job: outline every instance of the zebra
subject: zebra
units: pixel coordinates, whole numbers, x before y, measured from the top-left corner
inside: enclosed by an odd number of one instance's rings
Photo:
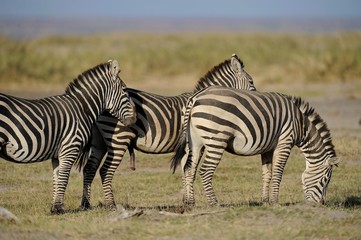
[[[135,104],[138,116],[136,123],[128,127],[124,127],[116,118],[109,116],[101,115],[96,124],[97,128],[94,131],[93,144],[91,155],[83,169],[84,182],[81,206],[84,210],[90,208],[90,202],[91,184],[103,157],[107,152],[108,154],[100,170],[100,174],[105,197],[104,206],[111,209],[116,209],[112,188],[112,182],[113,176],[125,153],[128,149],[130,156],[131,168],[135,170],[135,158],[134,149],[147,153],[158,154],[173,152],[178,142],[180,136],[180,132],[183,120],[182,111],[187,100],[193,93],[186,93],[176,96],[171,97],[158,95],[134,89],[128,89],[129,96]],[[235,53],[230,58],[216,66],[211,70],[197,82],[194,92],[212,85],[221,85],[229,87],[252,90],[256,90],[252,78],[244,69],[244,64]]]
[[[182,135],[171,162],[171,167],[174,172],[180,163],[182,168],[184,189],[183,200],[184,205],[191,206],[195,204],[193,185],[197,169],[204,152],[206,154],[200,169],[201,180],[209,205],[216,205],[218,202],[212,186],[213,175],[225,151],[242,156],[248,156],[261,154],[263,183],[262,200],[263,204],[278,204],[279,188],[284,168],[292,148],[296,146],[300,148],[306,159],[306,168],[302,175],[304,195],[306,200],[324,205],[327,187],[331,178],[333,166],[339,162],[331,138],[330,132],[326,124],[309,104],[298,97],[293,97],[277,93],[269,93],[253,92],[214,86],[203,90],[190,97],[186,107]]]
[[[52,159],[53,175],[53,193],[51,213],[56,214],[64,213],[64,195],[67,185],[71,168],[75,161],[81,157],[81,150],[89,143],[92,126],[100,114],[106,110],[125,125],[133,124],[136,118],[134,106],[126,93],[126,86],[119,76],[120,69],[118,62],[114,60],[96,66],[82,73],[68,85],[64,94],[60,95],[33,100],[24,99],[0,93],[0,157],[11,162],[26,164]]]

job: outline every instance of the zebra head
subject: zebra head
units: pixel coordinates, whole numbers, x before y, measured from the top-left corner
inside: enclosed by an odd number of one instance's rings
[[[325,203],[326,191],[328,185],[331,179],[333,166],[337,166],[339,162],[339,158],[333,157],[327,159],[324,163],[316,167],[306,167],[306,169],[302,175],[302,179],[305,199],[312,202],[323,204]]]
[[[129,97],[128,93],[126,91],[127,88],[125,84],[119,76],[120,70],[119,63],[115,60],[109,60],[108,62],[110,69],[111,78],[110,83],[109,94],[108,92],[107,97],[105,109],[112,115],[120,120],[123,124],[127,126],[135,123],[136,119],[136,115],[135,106],[133,102]]]
[[[236,84],[234,88],[247,90],[256,91],[256,88],[254,84],[253,79],[250,74],[247,73],[244,68],[244,64],[242,60],[240,60],[238,56],[234,53],[233,52],[231,59],[231,67],[233,71],[236,76],[237,80],[235,84]]]

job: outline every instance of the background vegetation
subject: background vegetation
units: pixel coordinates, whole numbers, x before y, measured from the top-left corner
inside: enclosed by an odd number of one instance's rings
[[[249,33],[245,34],[218,33],[210,34],[121,34],[82,36],[47,37],[38,39],[16,40],[0,36],[0,82],[2,90],[10,84],[18,87],[20,83],[29,86],[43,84],[58,85],[63,87],[79,74],[89,68],[109,59],[117,59],[121,64],[123,70],[122,75],[125,81],[129,86],[147,84],[150,80],[154,86],[154,80],[166,80],[169,85],[173,83],[183,89],[175,89],[175,92],[185,91],[193,87],[194,81],[204,74],[213,66],[230,57],[232,53],[236,53],[245,63],[247,69],[254,77],[258,84],[292,83],[307,84],[313,83],[348,82],[358,81],[361,74],[361,33],[337,33],[324,35],[284,34]],[[183,78],[182,85],[179,86],[179,78]]]
[[[342,160],[339,167],[335,169],[327,194],[327,205],[323,207],[306,205],[303,199],[301,176],[305,166],[305,160],[299,150],[294,149],[286,167],[281,187],[280,206],[271,207],[260,205],[262,183],[260,157],[239,157],[226,154],[216,172],[214,183],[221,206],[209,209],[198,177],[196,181],[196,207],[193,211],[177,216],[162,215],[160,211],[172,212],[176,206],[181,206],[181,173],[171,174],[169,167],[170,154],[162,155],[149,155],[137,152],[137,168],[135,172],[129,170],[127,156],[117,171],[114,181],[116,202],[130,209],[143,209],[143,215],[126,219],[118,219],[120,213],[106,210],[101,207],[103,196],[98,175],[93,185],[92,204],[95,208],[86,212],[78,211],[82,193],[82,174],[76,171],[72,172],[65,199],[67,214],[56,216],[50,215],[52,184],[51,162],[23,165],[0,161],[0,206],[7,208],[19,218],[19,222],[0,221],[0,239],[230,239],[360,239],[361,213],[361,131],[360,127],[361,81],[361,32],[306,35],[305,34],[230,33],[188,34],[119,34],[83,36],[58,36],[21,40],[0,37],[0,91],[27,97],[36,97],[62,92],[66,85],[81,72],[109,59],[117,59],[121,64],[123,80],[131,87],[166,95],[178,94],[185,91],[191,91],[196,81],[210,69],[235,53],[244,61],[248,72],[252,75],[259,90],[273,90],[301,96],[315,104],[316,109],[330,125],[336,151]],[[345,110],[352,115],[343,114]]]

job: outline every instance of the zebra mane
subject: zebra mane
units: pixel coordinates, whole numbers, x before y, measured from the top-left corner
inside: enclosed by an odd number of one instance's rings
[[[106,72],[108,68],[107,66],[109,66],[109,62],[105,63],[102,63],[92,68],[87,70],[80,74],[71,82],[69,84],[65,90],[66,95],[67,94],[76,92],[77,89],[82,89],[81,83],[88,81],[87,79],[91,79],[88,76],[92,75],[92,73],[100,70],[102,72]]]
[[[217,73],[224,68],[231,66],[231,61],[230,59],[226,59],[225,61],[216,66],[215,66],[202,77],[200,79],[196,84],[194,92],[196,92],[203,89],[204,88],[213,85],[219,85],[219,83],[217,81]],[[244,68],[244,64],[243,62],[238,56],[234,55],[232,56],[237,58],[237,59],[240,63],[242,68]]]
[[[319,135],[323,140],[323,143],[331,147],[331,148],[335,153],[334,149],[334,145],[332,144],[330,131],[326,123],[309,103],[303,100],[299,97],[292,97],[288,96],[288,97],[299,109],[303,114],[303,115],[307,117],[311,123],[315,126]],[[336,152],[335,155],[336,157]]]

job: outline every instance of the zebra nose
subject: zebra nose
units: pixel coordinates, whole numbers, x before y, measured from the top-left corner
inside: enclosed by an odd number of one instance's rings
[[[127,126],[131,125],[135,123],[137,118],[136,115],[135,111],[134,114],[134,115],[130,117],[126,117],[123,121],[123,123],[126,127]]]
[[[124,119],[123,124],[126,126],[128,126],[134,123],[135,123],[135,118],[133,117],[128,118]]]

